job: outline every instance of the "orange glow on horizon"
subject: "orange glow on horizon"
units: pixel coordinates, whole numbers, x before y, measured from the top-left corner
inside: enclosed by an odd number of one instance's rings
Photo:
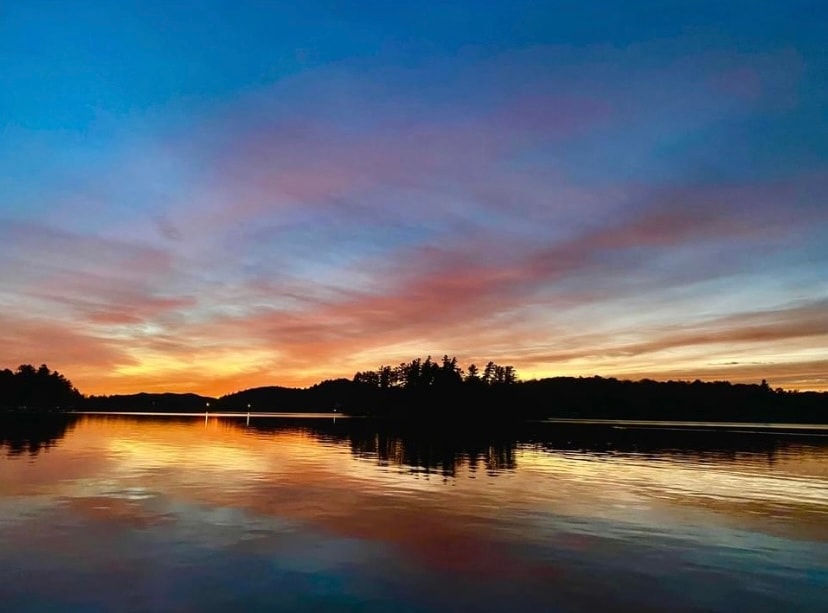
[[[84,395],[100,395],[173,392],[178,393],[197,393],[204,396],[217,397],[252,388],[270,386],[306,388],[325,380],[340,378],[351,379],[356,371],[378,368],[378,363],[364,363],[338,372],[332,368],[304,369],[295,371],[254,369],[246,370],[240,364],[219,362],[206,365],[194,372],[175,367],[169,368],[147,366],[98,376],[91,372],[79,377],[69,377]],[[774,366],[748,365],[742,369],[732,365],[720,368],[688,366],[684,369],[672,367],[666,363],[662,369],[647,370],[635,367],[628,369],[616,369],[604,368],[591,371],[583,364],[558,366],[551,369],[540,368],[533,361],[522,367],[519,360],[504,362],[515,365],[522,381],[552,377],[588,377],[597,376],[631,380],[652,379],[658,381],[676,380],[729,381],[733,383],[759,384],[764,378],[774,388],[801,391],[828,391],[828,379],[822,370],[823,364],[797,366],[786,364]],[[410,358],[384,361],[393,365]]]

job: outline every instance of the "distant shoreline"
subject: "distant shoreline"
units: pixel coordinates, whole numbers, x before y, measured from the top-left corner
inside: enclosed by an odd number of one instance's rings
[[[548,418],[537,420],[530,420],[538,423],[581,424],[586,424],[655,429],[663,428],[698,429],[711,430],[718,429],[729,430],[744,429],[774,431],[783,431],[787,430],[824,432],[828,435],[828,424],[791,423],[777,422],[726,422],[673,420],[638,420],[632,419],[628,420],[622,419],[613,420],[603,419],[582,419]]]
[[[16,371],[0,370],[0,410],[31,413],[44,412],[163,414],[185,416],[211,414],[230,418],[249,415],[343,416],[360,416],[459,424],[528,422],[587,423],[633,427],[709,427],[710,423],[731,424],[723,427],[784,428],[786,424],[828,424],[828,393],[787,391],[772,387],[764,380],[753,385],[727,382],[628,380],[598,377],[558,377],[521,381],[512,367],[489,362],[481,369],[472,364],[465,370],[447,355],[440,360],[418,358],[395,367],[381,366],[378,370],[357,372],[352,379],[325,380],[306,389],[269,386],[247,389],[217,398],[190,393],[142,393],[106,396],[84,396],[65,377],[45,366],[21,365]]]
[[[824,433],[828,437],[828,424],[772,422],[665,420],[608,419],[545,418],[516,420],[521,423],[527,423],[596,426],[604,426],[653,430],[664,429],[695,430],[744,431],[748,433],[772,432],[777,433]],[[27,412],[6,412],[5,415],[44,415],[114,416],[133,417],[184,417],[196,419],[206,418],[233,419],[324,419],[333,420],[342,419],[357,420],[374,419],[393,421],[400,419],[392,416],[379,416],[351,415],[338,412],[244,412],[223,411],[209,412],[96,411],[79,410],[75,411],[68,410],[59,413]]]

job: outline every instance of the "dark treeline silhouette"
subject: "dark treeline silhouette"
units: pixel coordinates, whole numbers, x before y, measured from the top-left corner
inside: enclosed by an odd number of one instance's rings
[[[83,402],[83,397],[74,387],[70,381],[57,371],[51,371],[45,364],[37,368],[29,364],[22,364],[14,371],[7,369],[0,370],[0,409],[7,410],[62,410],[75,408]]]
[[[290,412],[323,412],[346,409],[356,413],[360,412],[361,390],[350,380],[342,378],[333,380],[327,380],[307,388],[290,388],[278,386],[260,387],[237,392],[220,397],[216,404],[219,410],[234,411],[252,411],[267,412],[271,411]]]
[[[216,399],[192,393],[138,393],[126,395],[94,396],[87,397],[82,404],[83,409],[93,411],[128,411],[151,412],[204,412],[211,405],[216,403]]]
[[[632,381],[598,377],[559,377],[519,382],[514,368],[489,362],[482,371],[473,363],[465,371],[458,366],[456,359],[444,356],[441,362],[417,359],[394,367],[382,366],[377,371],[357,372],[353,381],[357,389],[353,395],[358,401],[358,412],[376,415],[405,416],[474,417],[480,419],[536,419],[549,418],[732,421],[762,421],[818,423],[828,422],[828,393],[804,392],[788,392],[780,389],[772,390],[765,380],[758,384],[732,384],[728,382],[675,381],[661,382],[650,380]]]
[[[525,417],[539,417],[546,416],[601,419],[790,422],[815,423],[828,422],[828,393],[800,392],[787,392],[780,389],[774,390],[764,381],[759,384],[732,384],[728,382],[675,381],[659,382],[649,380],[629,381],[612,378],[591,377],[587,378],[557,378],[529,381],[518,386],[509,397],[511,401],[522,407]]]
[[[355,383],[386,389],[394,388],[417,389],[437,388],[442,389],[459,388],[464,382],[468,386],[482,386],[489,387],[499,385],[514,384],[517,380],[517,374],[513,366],[502,366],[489,361],[481,372],[477,364],[471,364],[465,372],[459,365],[456,357],[444,355],[440,363],[433,361],[429,355],[425,360],[417,358],[409,362],[404,362],[395,367],[383,365],[376,371],[357,372],[353,379]]]
[[[482,370],[472,364],[466,372],[458,364],[457,359],[444,356],[440,362],[432,361],[431,356],[402,363],[395,367],[382,366],[376,371],[364,371],[356,373],[352,380],[344,379],[327,380],[305,389],[298,389],[272,386],[249,389],[219,398],[215,406],[220,410],[245,411],[285,411],[308,412],[338,410],[349,414],[406,417],[429,416],[449,417],[466,413],[457,402],[488,402],[496,405],[501,389],[517,384],[517,375],[514,368],[489,362]]]
[[[456,358],[445,355],[440,361],[433,361],[430,356],[401,363],[395,367],[384,365],[375,371],[365,371],[356,373],[353,379],[355,390],[353,394],[359,400],[360,414],[411,418],[416,417],[461,418],[473,416],[479,419],[503,419],[524,418],[530,414],[524,412],[525,407],[514,406],[511,402],[512,393],[521,386],[515,369],[511,366],[503,366],[490,361],[481,369],[473,363],[465,370],[460,367]]]
[[[143,394],[83,397],[61,374],[51,372],[45,365],[37,369],[25,364],[16,371],[0,370],[0,408],[7,410],[67,408],[106,411],[202,412],[207,411],[296,412],[336,411],[357,415],[400,418],[424,418],[451,421],[485,420],[506,421],[551,418],[783,422],[828,423],[828,393],[773,390],[764,380],[759,384],[734,384],[727,382],[628,380],[598,377],[560,377],[520,381],[514,368],[490,362],[482,367],[472,364],[463,370],[456,359],[446,355],[440,360],[419,358],[393,366],[381,365],[377,370],[357,372],[352,379],[328,380],[304,389],[270,386],[250,389],[215,398],[191,394]]]

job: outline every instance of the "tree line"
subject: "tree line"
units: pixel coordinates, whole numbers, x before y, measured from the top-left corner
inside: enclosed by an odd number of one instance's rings
[[[0,408],[8,410],[61,410],[75,408],[82,403],[83,397],[80,393],[65,376],[56,371],[52,371],[44,364],[37,368],[30,364],[22,364],[14,371],[7,369],[0,370]]]
[[[512,365],[502,366],[490,361],[485,366],[482,373],[476,364],[471,363],[465,371],[459,366],[457,358],[444,355],[440,362],[432,361],[431,355],[424,359],[416,358],[408,362],[403,362],[395,367],[384,365],[375,370],[357,372],[353,378],[354,384],[372,386],[381,389],[400,388],[407,389],[440,388],[455,387],[464,383],[471,386],[485,386],[506,385],[516,383],[518,379],[515,369]]]
[[[549,418],[717,421],[748,421],[828,423],[828,393],[796,392],[774,389],[764,380],[757,384],[735,384],[725,381],[673,381],[659,382],[649,379],[633,381],[607,377],[555,377],[521,381],[514,367],[488,362],[481,371],[474,363],[462,370],[456,358],[444,355],[442,360],[416,359],[394,366],[382,365],[377,370],[359,371],[354,376],[352,389],[342,389],[346,410],[367,415],[409,417],[435,417],[448,420],[473,418],[488,421],[539,419]]]
[[[521,380],[513,367],[489,361],[481,369],[473,363],[462,369],[456,358],[445,355],[440,360],[417,358],[393,366],[383,365],[375,370],[358,371],[353,377],[323,381],[307,388],[258,387],[215,398],[190,394],[141,394],[83,397],[66,377],[43,366],[21,365],[16,371],[0,370],[0,410],[54,410],[77,409],[111,411],[212,412],[219,411],[270,412],[338,412],[364,416],[435,419],[467,423],[471,419],[500,422],[555,417],[598,419],[684,420],[828,423],[828,393],[774,390],[764,381],[757,384],[735,384],[727,382],[628,380],[600,377],[561,377]]]

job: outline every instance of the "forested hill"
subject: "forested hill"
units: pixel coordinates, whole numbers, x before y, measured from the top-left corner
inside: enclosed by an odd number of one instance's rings
[[[137,393],[128,395],[92,396],[86,399],[82,404],[82,408],[93,411],[130,411],[153,412],[202,412],[209,409],[210,404],[217,402],[215,398],[200,395],[193,393]]]
[[[360,407],[364,388],[345,378],[325,381],[307,388],[300,389],[275,386],[260,387],[237,392],[221,397],[216,404],[221,410],[270,412],[271,411],[294,412],[308,412],[341,410],[346,408],[355,413],[365,412]]]

